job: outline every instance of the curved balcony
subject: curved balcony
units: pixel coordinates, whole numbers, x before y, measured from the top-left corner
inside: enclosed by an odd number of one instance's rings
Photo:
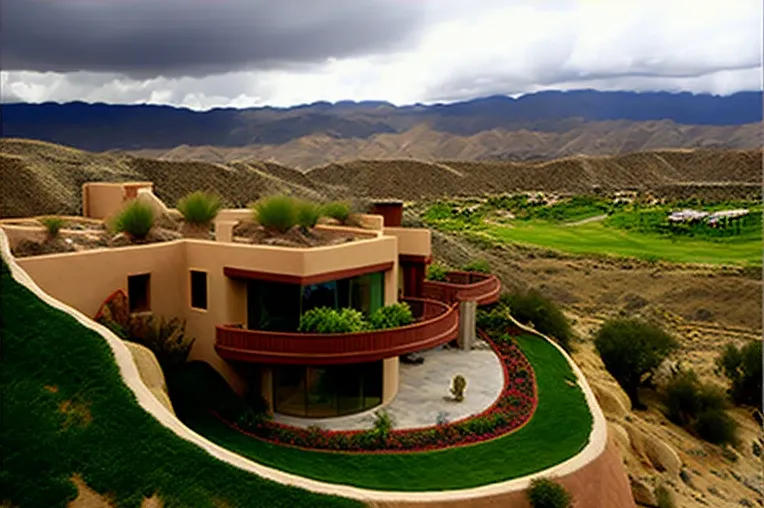
[[[446,276],[447,281],[433,281],[427,280],[423,282],[422,294],[424,298],[432,299],[452,304],[464,301],[476,301],[479,306],[496,302],[500,296],[501,286],[499,279],[495,275],[472,272],[451,271]]]
[[[410,304],[417,321],[410,325],[397,328],[350,333],[328,334],[250,330],[230,325],[217,326],[215,349],[220,357],[230,360],[259,363],[314,365],[343,364],[369,362],[435,347],[455,339],[458,335],[459,325],[458,308],[441,302],[425,299],[406,298],[402,300]]]

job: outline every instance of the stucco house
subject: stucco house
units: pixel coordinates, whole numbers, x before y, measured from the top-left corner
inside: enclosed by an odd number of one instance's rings
[[[209,362],[241,395],[253,390],[263,395],[275,413],[300,417],[329,417],[361,412],[392,401],[399,387],[399,356],[435,347],[456,340],[460,347],[470,348],[475,336],[475,306],[497,301],[501,282],[493,275],[451,271],[443,283],[425,280],[426,266],[432,261],[430,230],[401,227],[402,202],[377,202],[372,213],[355,217],[358,226],[318,225],[323,233],[350,236],[348,241],[313,247],[294,247],[236,242],[234,236],[235,225],[252,217],[249,209],[222,209],[214,222],[214,239],[182,238],[150,244],[99,248],[18,258],[18,263],[46,293],[93,317],[107,296],[119,288],[127,293],[131,312],[184,318],[187,335],[196,338],[189,358]],[[301,314],[315,307],[351,307],[366,313],[401,300],[410,304],[416,322],[402,327],[342,334],[300,333],[297,328]],[[83,217],[107,220],[131,199],[144,199],[159,213],[171,212],[153,193],[151,182],[87,183],[83,186]],[[12,221],[1,221],[11,245],[44,233],[44,229]]]

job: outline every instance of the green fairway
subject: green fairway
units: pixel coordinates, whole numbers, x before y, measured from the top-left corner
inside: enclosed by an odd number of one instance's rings
[[[587,444],[593,421],[581,389],[577,386],[570,386],[565,382],[573,375],[570,366],[556,348],[541,338],[528,336],[517,339],[521,349],[533,365],[537,379],[539,395],[538,408],[529,423],[517,432],[489,442],[432,452],[387,454],[338,453],[301,450],[267,443],[237,432],[211,416],[198,415],[186,423],[208,439],[261,463],[299,475],[326,481],[382,490],[419,491],[469,488],[515,478],[545,469],[564,461],[581,451]]]
[[[121,378],[111,350],[103,338],[68,315],[47,305],[13,279],[6,265],[1,263],[2,366],[0,373],[0,452],[2,456],[0,475],[0,506],[64,508],[77,496],[77,490],[70,478],[79,474],[90,488],[111,498],[116,507],[139,507],[143,498],[157,494],[165,507],[193,508],[238,507],[340,507],[361,506],[359,502],[316,494],[271,482],[219,461],[195,445],[178,437],[143,410]]]
[[[632,232],[607,226],[600,222],[595,222],[572,226],[567,226],[539,221],[518,222],[510,226],[487,224],[483,232],[498,241],[532,245],[579,254],[600,254],[647,259],[662,259],[674,262],[720,264],[760,264],[762,257],[761,231],[757,237],[733,238],[726,241],[710,241],[686,237],[670,238],[656,234]]]

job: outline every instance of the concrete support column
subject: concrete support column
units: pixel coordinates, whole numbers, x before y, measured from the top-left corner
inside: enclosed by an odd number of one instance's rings
[[[383,385],[382,404],[386,404],[392,400],[397,394],[399,386],[399,357],[395,357],[383,359]]]
[[[475,341],[476,335],[476,315],[477,301],[464,301],[459,304],[459,329],[458,344],[461,350],[470,350]]]

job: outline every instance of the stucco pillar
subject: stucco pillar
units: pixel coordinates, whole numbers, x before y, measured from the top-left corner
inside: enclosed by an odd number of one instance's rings
[[[215,222],[215,241],[220,242],[232,242],[233,234],[233,229],[237,222],[238,221],[234,221],[221,220]]]
[[[459,330],[458,343],[461,350],[470,350],[475,341],[476,333],[476,301],[464,301],[459,304]]]
[[[388,358],[383,360],[383,383],[382,404],[385,404],[389,402],[396,396],[399,385],[399,356]]]
[[[384,273],[384,305],[390,305],[398,302],[398,273],[399,265],[396,259],[393,268]]]

